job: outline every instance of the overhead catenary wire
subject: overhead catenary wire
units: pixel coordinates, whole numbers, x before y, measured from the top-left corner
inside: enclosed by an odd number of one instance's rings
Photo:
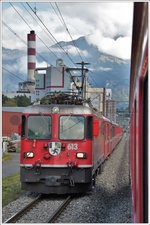
[[[42,21],[37,14],[32,8],[29,4],[29,3],[26,2],[26,3],[28,6],[36,16],[46,29],[48,32],[49,33],[50,33],[53,38],[53,35],[51,33]],[[18,11],[13,5],[11,2],[10,4],[17,13],[22,19],[30,29],[31,31],[32,29],[32,28],[27,22],[21,15]],[[64,49],[58,42],[55,38],[54,36],[54,39],[56,42],[61,48],[70,59],[75,66],[76,66],[76,65],[70,57],[69,55]],[[48,50],[54,54],[51,50],[43,41],[39,36],[38,34],[37,36],[41,41],[48,49]],[[54,56],[58,57],[56,55]]]
[[[79,53],[81,60],[83,61],[82,57],[77,47],[75,42],[72,37],[66,24],[63,17],[61,12],[59,8],[57,3],[55,1],[55,4],[59,13],[59,16],[57,13],[55,9],[52,4],[51,2],[50,4],[58,17],[61,22],[65,27],[65,28],[69,35],[73,43],[75,48],[76,48],[78,53]],[[96,82],[94,78],[91,77],[91,80],[94,81],[92,82],[96,84],[96,86],[97,86]],[[92,74],[94,73],[92,71],[88,71]]]
[[[68,52],[65,51],[65,50],[60,44],[49,30],[47,27],[40,18],[37,14],[32,8],[29,3],[26,2],[26,3],[28,6],[39,20],[46,29],[48,32],[49,34],[50,32],[50,34],[55,41],[57,45],[58,44],[59,45],[61,49],[64,49],[62,50],[66,53],[64,54],[68,54],[67,55],[74,65],[76,66],[76,65],[71,58],[68,53]],[[76,85],[74,79],[73,81],[76,87]],[[72,79],[72,76],[70,73],[71,77]],[[72,40],[73,42],[73,39]]]
[[[77,46],[75,40],[73,40],[72,36],[67,26],[62,14],[59,8],[57,3],[55,1],[55,4],[59,13],[62,23],[70,37],[74,46],[75,47],[78,54],[81,60],[82,62],[83,60],[83,59]]]
[[[58,3],[55,3],[55,4],[57,8],[58,12],[56,10],[52,4],[51,2],[50,4],[53,9],[55,13],[58,17],[60,21],[65,28],[65,29],[69,35],[75,48],[76,48],[77,52],[78,53],[81,60],[84,61],[82,57],[78,47],[77,48],[76,42],[77,41],[73,40],[72,36],[67,26],[63,16],[62,15],[60,8],[58,7]],[[82,54],[84,57],[87,62],[88,60],[86,56],[85,56],[83,52],[82,53]]]
[[[71,59],[69,55],[64,49],[58,42],[48,29],[42,21],[37,14],[27,2],[25,3],[29,6],[32,11],[43,25],[46,29],[48,32],[49,33],[50,33],[52,37],[53,37],[56,42],[65,53],[70,59],[74,65],[75,65],[75,64],[72,59]],[[21,17],[21,15],[18,11],[12,4],[11,2],[10,4],[19,15],[30,29],[32,30],[32,28],[31,27],[23,17],[22,15]],[[41,38],[37,35],[37,36],[49,50],[51,52],[53,52],[49,49],[48,45],[47,47],[46,45]],[[91,77],[91,79],[96,85],[97,87],[97,85],[93,77]],[[88,72],[93,73],[91,71]],[[53,66],[54,65],[50,64],[51,65]]]
[[[5,26],[18,38],[27,46],[27,43],[14,31],[9,25],[8,27],[8,23],[7,25],[3,20],[2,22],[4,25]],[[44,60],[47,64],[49,64],[45,58],[39,53],[37,51],[37,56],[38,54],[40,58]]]
[[[13,5],[11,2],[10,4],[17,13],[19,15],[29,28],[31,30],[33,30],[31,26],[29,24],[21,15],[18,11]],[[38,38],[46,47],[50,52],[50,53],[54,54],[57,59],[57,56],[45,43],[39,36],[37,33],[36,35]]]
[[[21,80],[21,81],[25,81],[25,80],[19,77],[15,74],[10,71],[4,67],[2,65],[2,69],[6,71],[13,76]]]
[[[32,27],[27,23],[25,19],[23,19],[23,18],[15,7],[10,3],[10,4],[18,14],[23,20],[30,29],[31,31],[32,29]],[[37,34],[36,35],[44,44],[48,49],[51,53],[52,52],[49,48]],[[48,64],[52,66],[53,67],[55,66],[53,65],[50,63],[49,64],[46,60],[47,64]],[[61,71],[57,68],[57,69],[59,72]],[[15,32],[12,33],[17,34]],[[11,31],[13,30],[11,29],[10,29]],[[19,38],[19,35],[18,36]],[[22,39],[21,38],[21,40],[22,40]],[[57,56],[56,55],[56,57],[57,57]],[[42,58],[43,58],[43,57],[42,56]],[[44,61],[45,61],[45,60],[44,59]]]
[[[58,17],[61,23],[63,23],[63,22],[60,16],[51,2],[49,2],[49,3],[53,9],[55,13]]]
[[[29,11],[25,6],[23,3],[21,3],[22,5],[28,13],[36,22],[45,33],[50,37],[48,33],[44,30],[40,24],[39,22],[38,24],[38,22]],[[59,57],[51,50],[51,48],[46,45],[44,41],[40,38],[39,38],[46,47],[46,49],[47,47],[49,51],[57,58]],[[52,38],[51,40],[53,41]],[[38,35],[37,34],[37,36],[38,36]]]
[[[22,5],[25,9],[30,15],[38,24],[42,30],[49,36],[47,32],[44,30],[40,24],[41,23],[38,23],[38,22],[32,15],[29,11],[24,5],[22,2]],[[56,57],[58,60],[58,56],[46,45],[45,45]],[[73,79],[72,76],[71,72],[70,75],[71,79]],[[36,14],[36,10],[34,13]],[[51,65],[53,66],[52,63]],[[31,9],[31,8],[30,7],[30,9]],[[44,44],[45,44],[45,43],[44,42]],[[74,83],[75,83],[75,82],[74,81]]]
[[[16,38],[19,38],[27,47],[27,44],[14,30],[3,21],[2,22],[4,25],[5,26],[15,35],[18,37]],[[39,54],[41,53],[37,53],[39,56],[40,57],[46,62],[47,62],[47,65],[48,63],[44,57]],[[19,79],[23,81],[26,81],[18,77],[14,74],[11,75],[13,75]],[[71,79],[73,80],[72,74],[71,73],[69,74]],[[4,68],[7,72],[11,73],[11,72]],[[61,71],[57,68],[57,69],[59,72]],[[50,65],[54,67],[51,63]]]
[[[59,47],[60,48],[62,49],[65,54],[70,60],[75,66],[75,64],[74,62],[68,53],[67,51],[66,53],[66,51],[57,40],[55,37],[50,31],[41,19],[37,14],[36,12],[35,14],[35,12],[32,8],[28,2],[25,3],[29,6],[29,7],[39,20],[45,28],[47,31],[55,41],[56,43]]]

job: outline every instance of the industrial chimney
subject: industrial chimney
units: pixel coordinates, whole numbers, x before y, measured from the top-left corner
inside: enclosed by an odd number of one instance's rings
[[[28,73],[27,80],[30,81],[35,81],[34,74],[34,73],[36,66],[36,38],[35,31],[30,31],[30,34],[27,34],[28,52],[27,50],[28,54]]]

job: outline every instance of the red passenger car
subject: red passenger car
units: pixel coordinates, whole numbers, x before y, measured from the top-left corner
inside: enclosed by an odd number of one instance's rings
[[[59,194],[83,192],[92,190],[92,186],[95,182],[95,176],[104,161],[122,137],[122,128],[118,129],[118,125],[115,125],[105,118],[99,117],[94,110],[89,107],[81,105],[35,105],[27,107],[22,116],[21,133],[21,152],[20,156],[21,178],[22,187],[23,189],[39,193],[55,193]]]
[[[131,69],[130,88],[130,144],[130,164],[131,182],[132,194],[133,206],[134,222],[139,223],[148,222],[148,3],[135,3],[134,6],[133,32],[132,41]]]

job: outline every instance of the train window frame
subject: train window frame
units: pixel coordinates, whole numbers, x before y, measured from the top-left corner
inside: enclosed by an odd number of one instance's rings
[[[116,131],[115,127],[116,129],[116,126],[112,126],[112,137],[115,137],[115,132],[116,134],[115,130]]]
[[[26,124],[26,137],[31,140],[51,140],[52,138],[52,116],[48,114],[41,114],[43,115],[39,114],[31,114],[27,116],[26,121],[27,121]],[[30,117],[39,117],[37,116],[42,117],[49,117],[50,119],[51,127],[50,125],[51,132],[50,136],[47,138],[34,138],[36,137],[33,138],[29,137],[28,132],[28,122]]]
[[[89,140],[93,140],[93,116],[92,115],[88,115],[85,119],[85,134],[86,132],[85,138]],[[90,126],[90,130],[89,128]]]
[[[59,138],[60,140],[71,141],[77,141],[75,140],[80,141],[81,141],[85,139],[85,133],[86,129],[85,124],[86,121],[84,116],[82,115],[77,115],[63,114],[65,115],[60,115],[59,118]],[[71,117],[82,117],[84,120],[84,127],[83,138],[81,139],[65,139],[60,137],[60,123],[61,117],[66,117],[64,116]]]
[[[21,137],[22,139],[26,137],[26,121],[27,119],[25,115],[22,115],[21,120]]]

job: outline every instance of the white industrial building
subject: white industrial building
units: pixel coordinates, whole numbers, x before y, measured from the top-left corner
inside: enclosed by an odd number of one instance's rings
[[[63,63],[63,60],[61,59],[57,59],[56,63],[56,67],[52,66],[43,68],[37,68],[35,71],[35,94],[37,99],[40,99],[50,93],[59,92],[71,93],[71,85],[72,87],[71,75],[67,72],[66,71],[66,67]]]

